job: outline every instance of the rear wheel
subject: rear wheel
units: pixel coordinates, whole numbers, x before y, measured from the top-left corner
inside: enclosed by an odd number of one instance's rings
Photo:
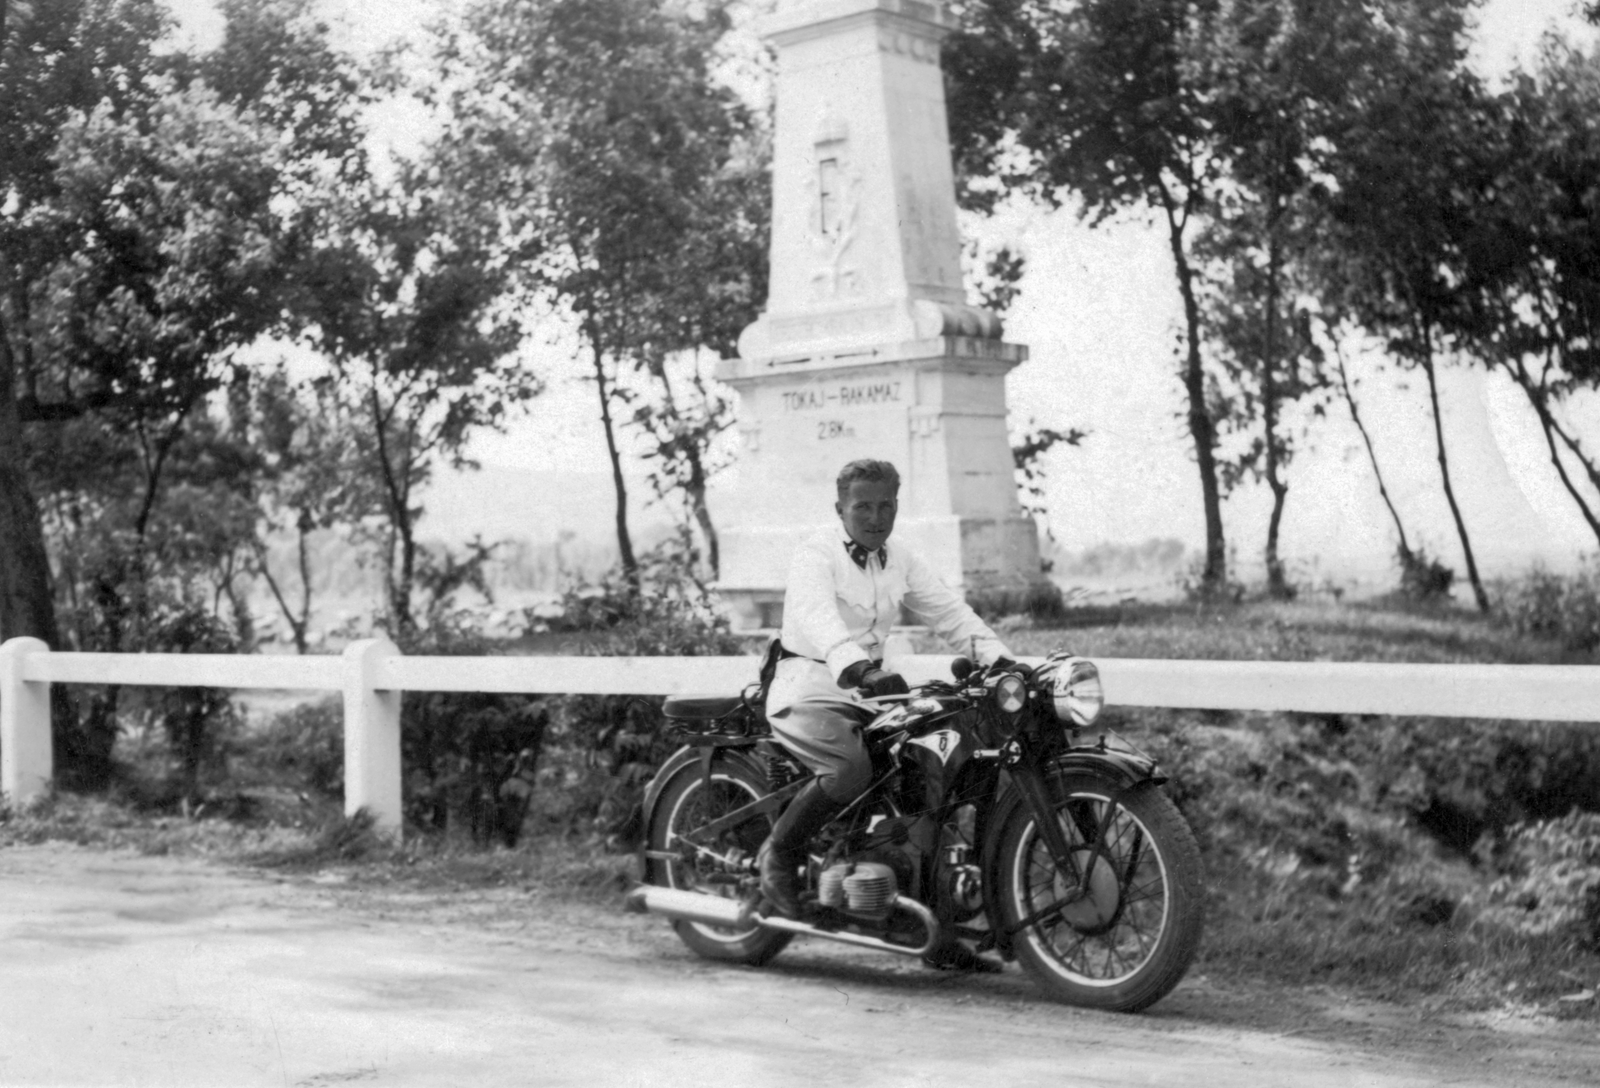
[[[700,850],[689,846],[682,836],[768,794],[764,776],[739,761],[723,759],[713,765],[709,787],[700,764],[687,765],[674,774],[658,796],[649,833],[649,882],[661,886],[737,899],[740,880],[751,875],[748,865],[772,829],[769,815],[756,816],[699,843]],[[675,919],[674,930],[689,947],[706,958],[756,965],[766,963],[786,946],[792,935],[755,926],[740,929]]]
[[[1182,977],[1196,953],[1202,929],[1203,895],[1200,857],[1192,832],[1172,802],[1153,785],[1125,789],[1095,775],[1066,773],[1055,776],[1050,792],[1070,856],[1070,870],[1058,868],[1026,804],[1015,808],[1000,836],[1000,913],[1003,927],[1012,933],[1013,948],[1025,968],[1057,998],[1078,1005],[1128,1012],[1143,1009],[1167,994]]]

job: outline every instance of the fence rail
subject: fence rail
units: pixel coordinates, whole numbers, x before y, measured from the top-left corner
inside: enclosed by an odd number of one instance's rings
[[[0,791],[11,804],[25,803],[48,789],[52,775],[49,688],[54,683],[340,691],[344,699],[345,810],[370,809],[379,827],[395,835],[401,826],[400,699],[403,691],[465,691],[542,694],[734,694],[756,679],[756,657],[407,657],[384,638],[354,642],[339,656],[277,656],[55,653],[37,639],[16,638],[0,644]],[[1600,722],[1600,666],[1483,665],[1165,660],[1098,658],[1108,704],[1127,706]],[[949,676],[950,655],[912,655],[909,642],[896,638],[887,647],[889,663],[914,683]]]

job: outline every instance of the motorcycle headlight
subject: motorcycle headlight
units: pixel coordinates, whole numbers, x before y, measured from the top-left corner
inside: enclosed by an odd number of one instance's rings
[[[999,709],[1008,714],[1017,714],[1026,705],[1027,689],[1025,682],[1016,674],[1007,674],[1001,677],[995,689],[995,697]]]
[[[1069,658],[1058,666],[1055,672],[1053,696],[1055,711],[1059,720],[1070,723],[1075,727],[1087,727],[1098,718],[1104,703],[1103,689],[1097,667],[1091,662],[1083,659]]]

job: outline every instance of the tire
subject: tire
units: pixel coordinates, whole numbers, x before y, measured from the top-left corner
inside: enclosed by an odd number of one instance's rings
[[[1049,790],[1078,871],[1067,875],[1058,870],[1026,804],[1015,805],[1000,833],[997,863],[1000,920],[1023,967],[1056,999],[1075,1005],[1123,1012],[1141,1011],[1167,994],[1182,978],[1197,951],[1203,925],[1203,880],[1198,848],[1189,826],[1169,799],[1151,784],[1127,789],[1091,773],[1057,772]],[[1067,889],[1077,889],[1083,866],[1094,855],[1087,897],[1054,910]],[[1094,850],[1102,823],[1107,820],[1103,852]]]
[[[724,759],[714,762],[709,793],[699,762],[678,769],[659,794],[650,821],[648,848],[653,853],[676,851],[681,834],[762,797],[768,792],[764,777],[741,761]],[[679,919],[672,922],[677,935],[696,953],[709,959],[758,965],[768,962],[790,942],[791,934],[753,926],[741,930]],[[709,882],[708,877],[728,874],[728,867],[707,857],[694,861],[666,860],[654,855],[649,862],[649,882],[659,886],[737,898],[737,884]],[[771,830],[771,817],[762,815],[722,833],[714,845],[721,854],[736,852],[752,859]]]

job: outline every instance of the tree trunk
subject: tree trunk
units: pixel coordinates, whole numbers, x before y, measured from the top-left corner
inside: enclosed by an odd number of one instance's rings
[[[288,603],[276,578],[272,573],[269,566],[267,549],[263,543],[257,540],[254,544],[257,555],[258,568],[285,619],[290,625],[297,653],[304,655],[308,652],[306,637],[306,623],[304,618],[309,612],[309,608],[298,618]]]
[[[1338,373],[1342,391],[1354,422],[1363,439],[1377,481],[1381,496],[1396,527],[1399,540],[1399,552],[1403,566],[1410,563],[1412,554],[1401,520],[1385,486],[1370,436],[1361,419],[1348,381],[1341,351],[1335,346],[1335,354]]]
[[[410,435],[406,441],[406,449],[400,455],[400,468],[396,469],[387,426],[393,419],[393,409],[385,413],[378,385],[377,369],[375,365],[369,399],[374,425],[374,435],[388,513],[388,536],[384,552],[385,582],[392,636],[411,633],[415,626],[410,595],[415,573],[415,547],[409,507],[410,463]]]
[[[697,501],[696,514],[707,540],[708,560],[713,581],[720,577],[720,543],[710,516],[709,506],[706,502],[707,475],[698,448],[691,466],[691,481]],[[708,424],[706,441],[708,446],[712,438],[722,427],[711,426],[714,418],[710,398],[705,387],[697,361],[693,377],[693,382],[700,397]]]
[[[1570,448],[1576,445],[1557,424],[1549,410],[1548,395],[1543,386],[1535,382],[1520,361],[1514,368],[1507,363],[1506,369],[1521,388],[1536,412],[1546,439],[1552,463],[1563,485],[1576,504],[1595,537],[1600,543],[1600,519],[1572,480],[1561,459],[1555,440],[1558,434]],[[1588,471],[1591,481],[1596,481],[1596,469],[1574,448],[1575,453]]]
[[[610,407],[612,394],[604,363],[604,355],[598,332],[592,328],[587,330],[599,397],[601,419],[611,465],[616,504],[615,521],[621,566],[626,583],[636,592],[639,588],[639,574],[627,522],[627,495]]]
[[[1477,569],[1466,527],[1453,491],[1450,476],[1437,390],[1435,369],[1431,346],[1431,330],[1425,326],[1422,331],[1422,353],[1419,361],[1424,369],[1427,378],[1435,432],[1438,462],[1440,467],[1443,489],[1457,529],[1471,586],[1480,612],[1488,613],[1491,606]]]
[[[710,514],[706,496],[707,478],[699,441],[684,441],[681,447],[681,455],[688,469],[687,479],[683,485],[691,513],[703,536],[706,548],[706,565],[712,580],[718,578],[720,566],[719,542]],[[661,384],[666,405],[674,424],[681,422],[674,391],[664,365],[657,365],[651,369]],[[696,379],[695,383],[704,404],[706,400],[704,387]]]
[[[719,542],[711,517],[706,497],[706,478],[699,450],[692,449],[687,453],[690,469],[688,490],[692,511],[706,541],[708,566],[711,579],[716,580],[720,573],[720,557]]]
[[[1281,248],[1276,232],[1280,210],[1275,206],[1268,223],[1269,247],[1268,290],[1261,383],[1265,440],[1266,476],[1273,498],[1264,556],[1268,597],[1284,601],[1294,595],[1287,581],[1278,549],[1279,534],[1288,488],[1281,471],[1282,448],[1278,432],[1279,397],[1275,371],[1278,351],[1278,329],[1281,264]]]
[[[25,476],[21,420],[16,401],[16,369],[7,329],[0,318],[0,640],[23,636],[39,637],[53,648],[62,647],[51,595],[51,576],[39,511]]]
[[[1188,401],[1188,424],[1195,443],[1196,460],[1202,489],[1206,539],[1206,550],[1201,589],[1205,596],[1219,597],[1224,594],[1227,582],[1226,550],[1215,459],[1216,433],[1205,399],[1204,371],[1200,345],[1201,317],[1193,286],[1194,273],[1187,259],[1183,242],[1184,225],[1168,198],[1165,205],[1169,227],[1169,239],[1184,307],[1187,332],[1187,355],[1183,371],[1183,379]]]

